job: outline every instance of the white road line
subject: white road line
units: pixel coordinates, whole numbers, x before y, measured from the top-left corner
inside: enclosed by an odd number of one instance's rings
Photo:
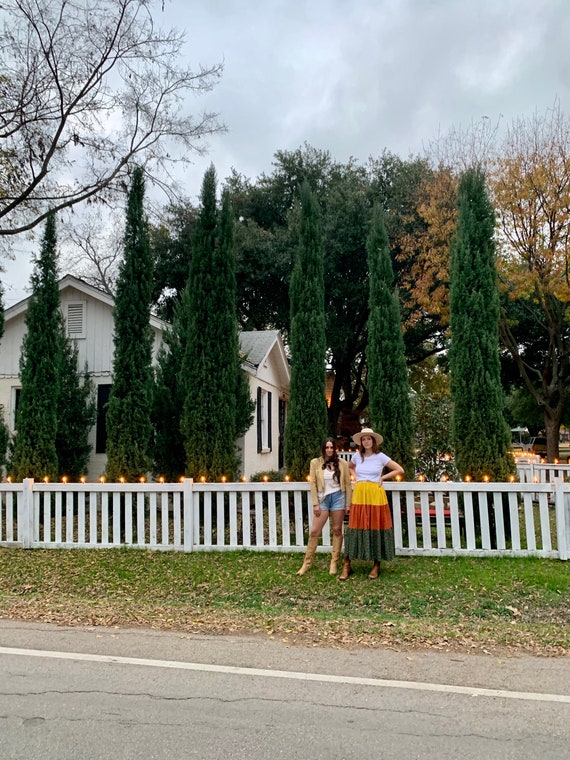
[[[469,696],[476,696],[544,702],[570,703],[570,695],[529,692],[522,692],[443,684],[358,677],[313,673],[252,668],[165,660],[161,660],[94,654],[0,647],[0,654],[9,655],[117,664],[207,672],[267,678],[277,678],[325,683],[346,684],[374,687],[404,689],[433,692],[461,694]]]

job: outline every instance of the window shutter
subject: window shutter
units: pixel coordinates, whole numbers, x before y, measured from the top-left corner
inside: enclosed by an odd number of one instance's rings
[[[262,449],[262,442],[263,438],[262,433],[263,418],[262,411],[262,394],[261,387],[257,387],[257,406],[256,410],[257,432],[257,453],[261,453]]]
[[[267,446],[270,451],[272,451],[272,393],[268,390],[267,397]]]

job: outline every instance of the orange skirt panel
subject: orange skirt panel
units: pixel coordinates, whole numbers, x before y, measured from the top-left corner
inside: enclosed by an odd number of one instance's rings
[[[379,487],[377,483],[366,481],[360,481],[355,484],[352,496],[352,503],[350,508],[349,523],[348,527],[361,530],[387,530],[393,527],[392,519],[386,493],[383,487]]]

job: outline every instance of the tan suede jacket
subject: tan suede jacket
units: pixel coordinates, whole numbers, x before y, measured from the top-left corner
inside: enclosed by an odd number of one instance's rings
[[[324,472],[322,467],[324,462],[323,456],[311,460],[310,465],[310,488],[313,502],[313,506],[318,506],[318,492],[324,492]],[[347,462],[339,458],[340,482],[340,490],[345,493],[346,507],[350,507],[352,490],[350,472]]]

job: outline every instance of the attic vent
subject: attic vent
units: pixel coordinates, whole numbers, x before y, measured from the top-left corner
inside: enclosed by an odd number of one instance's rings
[[[85,338],[84,315],[84,308],[85,304],[82,302],[67,303],[67,332],[69,337],[74,338]]]

